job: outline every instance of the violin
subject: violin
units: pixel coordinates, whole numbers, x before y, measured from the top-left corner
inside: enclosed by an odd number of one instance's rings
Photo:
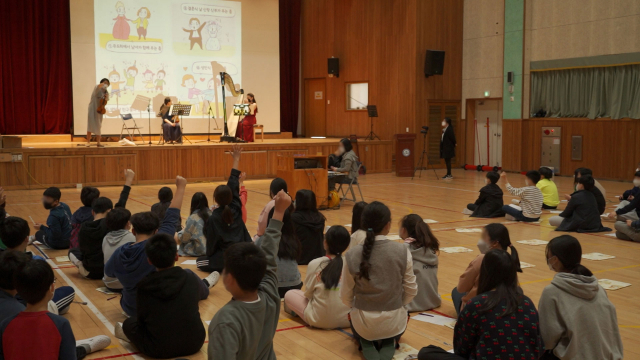
[[[98,102],[97,113],[105,115],[106,111],[105,107],[108,101],[108,93],[105,93],[104,97],[100,99],[99,100]]]

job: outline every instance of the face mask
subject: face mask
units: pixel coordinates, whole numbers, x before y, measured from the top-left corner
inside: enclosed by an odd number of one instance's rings
[[[445,127],[447,123],[444,121],[440,124],[444,127]]]
[[[338,151],[342,154],[346,153],[345,152],[345,148],[342,146],[341,145],[338,149]]]
[[[555,270],[550,262],[550,260],[554,257],[547,259],[547,263],[549,268],[551,271],[555,271]]]
[[[526,178],[525,181],[525,186],[529,186],[529,182]]]
[[[108,85],[107,84],[103,84],[103,88],[106,89],[108,88]]]
[[[634,179],[633,182],[634,186],[636,187],[640,187],[640,179]]]
[[[43,200],[43,205],[45,209],[49,210],[53,208],[53,204],[52,203],[44,202]]]
[[[478,248],[481,254],[486,254],[490,249],[490,245],[485,242],[481,239],[479,239],[477,245]]]

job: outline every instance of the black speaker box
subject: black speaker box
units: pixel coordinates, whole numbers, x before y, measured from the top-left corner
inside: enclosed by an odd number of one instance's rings
[[[337,58],[328,58],[328,73],[330,76],[332,75],[336,77],[339,77],[339,59]]]
[[[431,50],[427,50],[426,53],[425,64],[425,68],[424,70],[425,74],[425,78],[433,75],[442,75],[443,71],[445,55],[445,51]]]

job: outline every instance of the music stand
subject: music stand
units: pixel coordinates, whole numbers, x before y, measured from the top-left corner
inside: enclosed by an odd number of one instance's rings
[[[244,118],[245,116],[250,114],[249,104],[234,104],[233,113],[234,116],[241,116],[243,117],[241,121],[239,122],[239,126],[241,126],[242,130],[241,134],[243,134],[241,138],[243,142],[245,141],[244,136],[245,138],[245,130],[243,126]]]
[[[369,134],[364,140],[376,140],[374,139],[382,140],[374,133],[373,128],[373,119],[374,117],[378,117],[377,106],[375,105],[367,105],[367,109],[368,115],[370,119],[370,124],[371,130]]]
[[[183,144],[185,140],[192,144],[192,142],[184,135],[183,120],[183,116],[189,116],[192,106],[191,104],[175,104],[171,106],[171,111],[170,115],[176,115],[180,117],[180,124],[182,140]]]
[[[149,130],[148,128],[149,136],[149,140],[148,144],[152,146],[151,137],[150,114],[150,108],[151,98],[146,97],[141,95],[137,95],[134,101],[131,106],[131,108],[140,112],[145,111],[149,112],[148,113],[148,122]],[[144,139],[142,139],[142,140],[144,144]]]

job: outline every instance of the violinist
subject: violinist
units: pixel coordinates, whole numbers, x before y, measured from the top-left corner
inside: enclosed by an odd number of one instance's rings
[[[89,147],[92,133],[96,135],[98,147],[103,147],[100,142],[101,138],[101,130],[103,115],[105,112],[105,106],[109,99],[109,94],[107,90],[111,82],[107,78],[103,78],[98,85],[96,85],[93,91],[88,108],[87,142],[87,147]]]

